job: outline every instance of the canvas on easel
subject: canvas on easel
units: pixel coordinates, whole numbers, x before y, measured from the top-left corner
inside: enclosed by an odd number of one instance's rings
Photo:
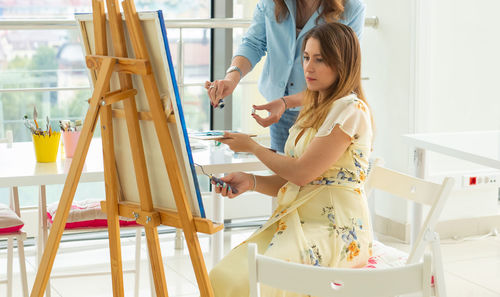
[[[176,120],[168,124],[171,135],[174,141],[177,156],[182,174],[186,192],[190,200],[190,206],[194,216],[205,217],[205,213],[198,184],[193,161],[179,94],[172,63],[168,41],[161,11],[139,13],[139,17],[144,34],[152,69],[156,80],[162,102],[167,111],[171,108]],[[158,141],[152,121],[141,121],[140,123],[145,150],[146,158],[150,180],[153,202],[155,206],[171,209],[176,209],[175,203],[170,186],[167,172],[163,163]],[[117,161],[118,173],[125,201],[138,202],[138,192],[131,160],[131,151],[128,138],[126,124],[123,118],[115,117],[113,119],[115,150]],[[76,16],[78,22],[85,50],[85,55],[96,55],[92,14],[80,14]],[[136,100],[138,112],[150,112],[143,84],[140,76],[132,76],[133,86],[137,91]],[[112,105],[114,115],[123,111],[123,102],[118,102]],[[116,77],[111,84],[111,89],[116,89],[118,84]],[[126,45],[130,53],[133,53],[129,38]],[[111,41],[108,39],[108,48],[112,50]],[[113,56],[113,50],[108,53]],[[109,31],[109,22],[107,26]]]
[[[94,89],[81,134],[62,194],[57,212],[36,277],[31,296],[42,296],[47,284],[71,205],[95,128],[100,118],[103,152],[106,199],[101,205],[107,214],[113,293],[115,297],[124,296],[120,238],[118,220],[119,216],[135,218],[136,222],[144,226],[155,288],[156,296],[168,296],[157,230],[159,224],[183,229],[201,296],[213,296],[198,238],[197,232],[212,234],[224,228],[221,224],[216,224],[206,219],[196,177],[178,90],[171,60],[165,28],[161,11],[141,14],[136,12],[133,0],[122,1],[125,23],[116,0],[107,0],[108,13],[106,18],[103,0],[93,0],[93,15],[77,15]]]

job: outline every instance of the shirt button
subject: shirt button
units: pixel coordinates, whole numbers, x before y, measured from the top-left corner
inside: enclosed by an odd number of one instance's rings
[[[290,86],[294,86],[294,83],[292,82],[291,81]]]
[[[281,87],[285,87],[285,82],[281,81],[280,84]]]

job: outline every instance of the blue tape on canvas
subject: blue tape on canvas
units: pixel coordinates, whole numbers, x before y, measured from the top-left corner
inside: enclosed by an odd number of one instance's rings
[[[205,219],[206,217],[198,181],[191,150],[182,107],[178,88],[174,71],[174,67],[172,61],[171,54],[169,48],[166,30],[163,17],[163,14],[161,10],[157,11],[159,20],[168,62],[169,66],[172,83],[174,90],[176,100],[179,114],[179,118],[182,128],[191,170],[195,186],[198,203],[200,211],[200,216]]]

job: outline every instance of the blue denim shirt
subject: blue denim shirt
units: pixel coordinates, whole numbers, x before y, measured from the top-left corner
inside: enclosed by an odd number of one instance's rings
[[[258,84],[260,93],[269,101],[288,95],[296,94],[304,90],[306,86],[302,65],[301,52],[302,43],[304,35],[315,26],[318,15],[317,11],[313,14],[297,37],[295,20],[296,10],[296,0],[285,0],[290,14],[280,24],[276,20],[274,10],[275,6],[273,0],[259,0],[254,13],[252,23],[243,38],[241,44],[237,50],[235,56],[244,56],[249,60],[253,68],[267,52],[265,64]],[[365,5],[359,0],[346,0],[344,12],[339,21],[340,23],[350,26],[360,38],[364,25],[365,11]],[[324,20],[320,19],[317,24],[323,24]]]

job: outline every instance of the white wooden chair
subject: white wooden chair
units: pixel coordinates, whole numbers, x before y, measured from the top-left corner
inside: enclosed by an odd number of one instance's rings
[[[404,199],[425,205],[430,206],[430,209],[426,217],[415,242],[413,243],[406,262],[408,264],[412,264],[416,263],[422,259],[426,246],[430,245],[433,261],[432,265],[435,289],[435,295],[439,297],[446,297],[446,292],[443,265],[440,247],[439,233],[435,232],[435,227],[453,186],[454,182],[453,178],[446,177],[441,184],[435,183],[394,171],[383,167],[379,165],[381,163],[378,159],[373,165],[366,181],[365,190],[368,198],[373,189],[378,189]]]
[[[423,297],[429,297],[431,290],[431,256],[426,253],[423,262],[405,265],[401,267],[382,269],[354,269],[321,267],[289,262],[258,254],[256,244],[248,244],[249,266],[250,297],[260,297],[260,283],[287,291],[321,297],[384,297],[421,292]]]
[[[7,292],[6,296],[12,296],[13,286],[13,269],[14,247],[14,239],[16,240],[17,244],[18,255],[19,261],[21,282],[22,286],[22,293],[24,297],[28,297],[29,293],[28,288],[26,268],[24,245],[24,241],[26,238],[26,233],[21,230],[17,231],[8,233],[0,233],[0,239],[7,239],[7,278],[4,280],[0,280],[0,284],[5,283],[7,284]],[[17,215],[16,219],[19,220],[18,217],[20,217],[20,210],[18,196],[17,187],[12,189],[10,207],[15,214]],[[0,223],[0,229],[4,227]],[[22,222],[21,222],[19,226],[22,226]]]
[[[139,297],[140,281],[140,277],[141,273],[140,269],[141,255],[142,233],[143,227],[139,225],[138,226],[133,225],[129,226],[124,226],[120,227],[121,230],[128,229],[135,229],[135,255],[134,268],[122,270],[125,273],[134,273],[134,297]],[[110,271],[90,271],[92,272],[56,273],[52,273],[50,277],[51,279],[92,276],[110,275]],[[70,229],[66,228],[63,234],[82,233],[104,231],[108,230],[106,226],[98,227],[90,227],[83,226]],[[50,222],[46,211],[41,213],[41,222],[45,221],[47,227],[45,231],[40,223],[38,234],[42,234],[51,228],[48,226]],[[46,296],[50,297],[50,293],[47,289]],[[71,217],[73,209],[70,212],[69,217]],[[49,279],[48,287],[50,287],[50,281]],[[69,218],[67,222],[71,222]]]

